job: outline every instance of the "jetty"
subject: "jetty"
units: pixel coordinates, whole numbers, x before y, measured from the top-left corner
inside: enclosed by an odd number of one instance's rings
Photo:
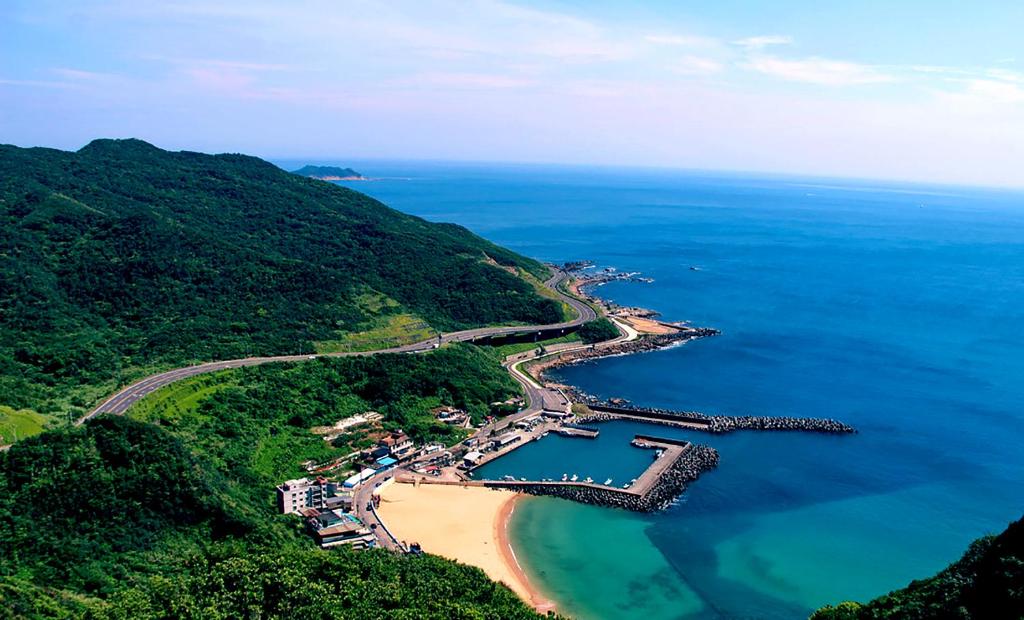
[[[595,439],[599,436],[599,429],[592,427],[585,426],[574,424],[565,423],[556,429],[556,433],[565,437],[573,437]]]
[[[797,431],[841,434],[857,432],[852,426],[834,419],[780,416],[732,416],[710,415],[692,411],[678,411],[594,402],[586,402],[586,406],[591,412],[577,415],[578,422],[591,424],[609,420],[622,419],[639,421],[719,434],[739,430],[780,431]]]

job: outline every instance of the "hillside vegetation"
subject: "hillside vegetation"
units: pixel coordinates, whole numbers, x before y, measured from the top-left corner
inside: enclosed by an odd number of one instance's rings
[[[494,352],[467,344],[450,345],[425,355],[381,355],[369,357],[325,358],[294,364],[269,364],[200,376],[170,385],[140,401],[127,415],[160,425],[205,454],[250,496],[271,498],[267,491],[282,480],[308,475],[299,465],[307,461],[326,463],[351,453],[347,442],[338,442],[339,448],[309,431],[312,427],[332,425],[341,419],[372,410],[383,414],[385,430],[403,429],[419,444],[436,441],[451,445],[465,438],[467,430],[437,421],[430,409],[450,404],[468,412],[477,423],[490,411],[490,405],[521,393],[519,387],[500,364]]]
[[[882,620],[1015,619],[1024,618],[1024,518],[1013,523],[1000,535],[981,538],[973,543],[961,559],[933,577],[913,582],[905,588],[888,594],[865,604],[847,602],[821,609],[811,616],[811,620]]]
[[[481,570],[432,556],[403,556],[384,551],[319,550],[301,531],[298,517],[276,514],[273,485],[296,470],[300,460],[330,445],[311,433],[309,425],[328,423],[372,405],[386,414],[387,425],[403,424],[420,434],[432,432],[423,418],[429,406],[443,400],[480,413],[488,401],[508,393],[508,378],[491,353],[466,344],[422,354],[320,360],[233,370],[197,378],[198,384],[174,384],[142,400],[131,413],[142,419],[103,415],[79,427],[54,429],[18,443],[0,455],[0,618],[147,619],[272,618],[407,619],[420,618],[509,619],[539,617],[505,586],[490,581]]]
[[[426,334],[488,324],[557,322],[564,317],[560,303],[541,296],[520,274],[534,281],[547,277],[545,266],[488,242],[456,225],[431,223],[398,212],[356,191],[292,174],[254,157],[164,151],[139,140],[96,140],[77,152],[0,146],[0,406],[76,418],[119,385],[160,368],[233,357],[352,349]]]

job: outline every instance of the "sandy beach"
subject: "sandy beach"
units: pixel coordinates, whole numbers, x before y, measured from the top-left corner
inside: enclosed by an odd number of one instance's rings
[[[680,330],[651,319],[640,317],[620,317],[620,319],[628,323],[641,334],[666,334],[675,333]]]
[[[419,543],[424,551],[481,568],[490,578],[504,583],[532,606],[541,611],[553,609],[554,605],[532,587],[517,560],[507,538],[507,524],[521,495],[512,492],[454,485],[392,483],[380,489],[381,502],[378,512],[383,521],[399,540]]]

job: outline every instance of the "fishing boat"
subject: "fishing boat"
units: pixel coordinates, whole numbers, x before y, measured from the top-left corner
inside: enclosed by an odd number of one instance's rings
[[[562,478],[561,476],[561,481],[563,481],[564,482],[568,480],[568,475],[564,473],[563,474]]]
[[[588,476],[588,477],[584,479],[584,482],[590,484],[588,483],[593,483],[593,479],[592,478]]]
[[[575,474],[574,473],[570,479],[572,482],[576,482],[578,479],[578,475]]]
[[[604,483],[605,486],[610,486],[612,482],[612,478],[608,478]]]

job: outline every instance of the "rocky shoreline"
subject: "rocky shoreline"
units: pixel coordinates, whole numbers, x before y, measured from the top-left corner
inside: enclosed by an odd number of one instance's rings
[[[552,369],[600,358],[653,351],[677,345],[695,339],[719,335],[720,331],[714,328],[682,328],[677,332],[666,334],[648,335],[632,340],[620,342],[604,346],[598,344],[589,348],[569,351],[525,366],[526,370],[539,381],[545,382],[544,374]]]

